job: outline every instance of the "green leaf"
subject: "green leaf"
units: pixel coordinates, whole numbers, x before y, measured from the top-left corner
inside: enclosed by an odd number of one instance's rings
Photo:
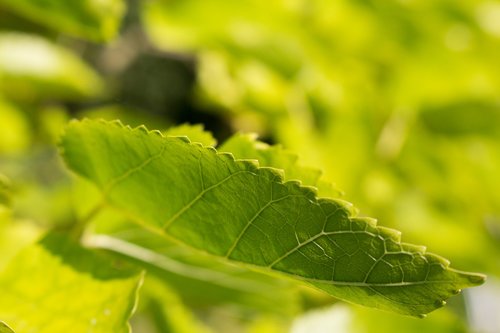
[[[108,40],[115,36],[117,32],[123,15],[125,11],[125,4],[123,0],[102,0],[98,1],[86,0],[61,1],[57,0],[0,0],[0,4],[7,6],[13,11],[34,21],[60,32],[97,41],[103,41]]]
[[[128,261],[136,262],[147,270],[149,276],[155,276],[175,290],[187,305],[198,308],[229,304],[243,309],[247,312],[257,312],[276,313],[280,315],[294,315],[299,312],[301,301],[300,295],[294,283],[244,268],[213,260],[209,256],[176,244],[170,244],[163,236],[161,244],[157,236],[135,229],[129,229],[119,234],[145,245],[142,246],[104,235],[85,236],[85,245],[92,247],[110,250],[127,257]]]
[[[186,124],[181,125],[169,128],[168,130],[164,132],[164,135],[169,136],[187,136],[193,142],[197,142],[201,143],[206,146],[215,146],[217,142],[213,137],[211,133],[204,130],[201,124],[196,125]]]
[[[151,232],[131,221],[119,211],[111,207],[105,207],[91,219],[82,241],[87,247],[104,249],[126,257],[127,261],[135,262],[148,271],[148,276],[154,275],[176,291],[186,305],[195,308],[204,308],[230,304],[248,312],[258,312],[277,313],[282,316],[296,315],[301,309],[301,295],[297,289],[298,283],[261,273],[220,260],[214,260],[214,257],[169,240],[163,236]],[[87,180],[79,179],[75,181],[75,192],[74,197],[78,198],[76,208],[81,219],[88,215],[100,199],[99,190]],[[328,301],[328,295],[322,295],[321,301]],[[301,290],[311,292],[310,288],[301,288]]]
[[[219,153],[213,148],[191,143],[185,138],[163,136],[157,131],[150,132],[144,127],[130,129],[116,122],[75,121],[70,124],[61,142],[62,152],[68,166],[77,173],[96,183],[109,203],[128,214],[144,227],[163,235],[167,235],[202,251],[263,270],[279,272],[319,288],[338,298],[364,305],[415,316],[424,314],[444,305],[444,300],[463,288],[481,284],[486,279],[483,275],[462,272],[450,269],[448,260],[426,252],[424,247],[401,243],[399,231],[376,226],[374,219],[355,217],[351,204],[339,200],[316,198],[315,188],[302,186],[298,181],[283,182],[283,172],[277,169],[258,166],[256,161],[236,160],[230,153]]]
[[[0,333],[14,333],[14,331],[8,326],[4,323],[5,322],[0,321]]]
[[[341,196],[342,192],[329,183],[321,179],[321,170],[300,165],[298,160],[298,156],[286,150],[279,145],[271,146],[263,142],[258,141],[256,135],[239,133],[230,138],[217,150],[230,152],[238,159],[254,159],[258,160],[260,166],[282,169],[285,173],[285,180],[300,180],[303,185],[318,187],[318,192],[321,196],[332,197],[336,197]]]
[[[38,98],[66,98],[75,99],[95,96],[101,93],[103,89],[103,85],[97,73],[69,51],[39,36],[17,33],[0,33],[0,89],[6,96],[28,101]]]
[[[31,332],[46,333],[72,332],[76,333],[99,332],[106,333],[113,332],[120,333],[130,332],[127,321],[133,312],[137,290],[142,280],[142,275],[135,268],[123,266],[120,262],[114,262],[100,254],[82,248],[66,238],[56,234],[49,234],[38,243],[25,249],[17,255],[0,275],[0,287],[2,294],[0,301],[0,317],[8,322],[19,333]]]

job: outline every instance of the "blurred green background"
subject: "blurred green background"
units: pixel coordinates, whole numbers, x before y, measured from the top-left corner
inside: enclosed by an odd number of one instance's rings
[[[404,241],[427,245],[428,250],[450,258],[454,267],[489,274],[489,282],[452,300],[449,305],[423,320],[401,317],[340,303],[294,286],[282,286],[279,280],[260,277],[252,292],[223,288],[206,279],[187,281],[169,272],[168,259],[173,258],[210,270],[215,265],[202,258],[187,258],[168,247],[161,250],[168,263],[147,281],[138,311],[132,321],[134,332],[423,332],[500,332],[500,67],[500,1],[405,0],[359,0],[353,1],[299,0],[242,1],[204,0],[70,0],[0,0],[0,233],[1,267],[22,245],[31,242],[42,229],[71,223],[77,215],[85,185],[75,183],[61,164],[55,146],[60,131],[70,118],[120,119],[125,123],[163,130],[182,123],[202,124],[220,143],[236,132],[256,132],[264,142],[279,144],[299,155],[302,165],[322,168],[326,180],[334,182],[344,193],[343,197],[357,206],[361,214],[378,218],[380,224],[402,230]],[[120,231],[123,239],[133,231],[132,226]],[[228,275],[251,277],[235,269]]]

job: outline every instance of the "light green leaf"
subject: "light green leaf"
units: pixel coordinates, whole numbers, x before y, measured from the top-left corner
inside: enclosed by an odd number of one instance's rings
[[[0,90],[7,96],[29,101],[33,99],[44,97],[71,98],[81,98],[94,96],[102,92],[103,85],[97,73],[66,49],[56,45],[45,39],[38,36],[18,33],[0,33]]]
[[[0,321],[0,333],[14,333],[14,331],[4,323],[5,322]]]
[[[376,226],[374,219],[355,217],[351,204],[339,200],[316,198],[315,188],[302,186],[298,181],[283,182],[282,172],[278,169],[259,167],[255,161],[235,160],[230,153],[219,153],[213,148],[191,143],[186,138],[164,137],[158,132],[148,132],[143,126],[133,130],[118,123],[76,121],[71,123],[61,141],[62,152],[67,164],[72,170],[96,183],[109,203],[129,214],[145,227],[160,234],[167,235],[193,247],[217,256],[265,270],[279,272],[307,283],[347,301],[409,315],[422,315],[444,305],[444,300],[464,288],[484,283],[484,276],[450,269],[448,260],[426,252],[424,247],[401,243],[399,231]]]
[[[164,135],[169,136],[187,136],[193,142],[197,142],[201,143],[206,146],[215,146],[217,142],[210,132],[204,131],[203,125],[199,124],[195,125],[187,124],[183,124],[181,125],[169,128],[168,130],[164,132]]]
[[[12,258],[25,247],[39,239],[43,231],[41,227],[29,222],[29,221],[14,219],[12,217],[12,212],[0,206],[0,270],[1,271],[7,266]]]
[[[285,180],[300,180],[303,185],[318,187],[318,192],[321,196],[330,197],[336,197],[341,196],[342,192],[329,183],[321,179],[321,170],[313,168],[301,166],[298,161],[298,156],[288,151],[279,145],[271,146],[263,142],[258,141],[256,135],[238,133],[229,138],[222,146],[218,147],[218,151],[225,151],[230,152],[238,159],[255,159],[259,161],[259,165],[265,167],[271,167],[284,170],[285,174]]]
[[[57,0],[0,0],[1,4],[6,6],[17,13],[30,19],[60,32],[97,41],[103,41],[108,40],[115,36],[118,30],[123,15],[125,11],[125,4],[123,0],[102,0],[98,1],[86,0],[61,1]]]
[[[19,333],[35,332],[42,333],[89,333],[122,333],[129,332],[128,319],[133,312],[137,290],[143,276],[135,269],[113,261],[97,253],[81,248],[68,239],[56,234],[49,234],[38,243],[20,252],[0,275],[0,287],[2,294],[0,301],[0,317],[8,322]]]
[[[214,260],[214,257],[169,240],[162,235],[151,232],[130,221],[123,213],[111,207],[106,207],[93,217],[82,240],[86,247],[104,249],[125,256],[128,261],[136,262],[148,272],[148,276],[154,275],[176,291],[186,305],[196,309],[225,305],[242,309],[247,313],[252,312],[276,313],[282,316],[292,316],[300,312],[303,294],[307,290],[309,306],[321,304],[332,300],[325,293],[318,299],[311,300],[310,293],[314,292],[315,297],[321,294],[309,288],[300,288],[301,294],[297,287],[299,283],[261,273],[220,260]],[[82,178],[75,181],[75,198],[78,215],[84,218],[100,202],[100,191],[92,184]]]
[[[109,250],[126,257],[128,261],[136,262],[148,272],[148,276],[152,275],[157,277],[170,287],[175,290],[185,304],[196,309],[230,304],[232,308],[236,306],[246,312],[258,312],[277,313],[282,316],[289,316],[297,314],[301,307],[302,296],[297,287],[299,283],[261,273],[220,260],[214,260],[214,257],[167,239],[161,235],[149,231],[132,221],[121,212],[111,207],[105,207],[91,219],[82,241],[88,247]],[[75,181],[75,194],[78,216],[85,217],[99,204],[100,196],[99,190],[92,184],[83,178]],[[328,295],[323,294],[319,301],[307,299],[309,304],[325,303],[329,300]],[[300,288],[308,291],[308,295],[313,291],[309,288]],[[315,296],[321,293],[314,291]]]

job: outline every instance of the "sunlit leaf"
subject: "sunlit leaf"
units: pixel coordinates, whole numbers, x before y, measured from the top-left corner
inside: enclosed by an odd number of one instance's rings
[[[0,275],[0,286],[2,293],[0,300],[0,317],[10,324],[19,333],[37,332],[44,333],[57,333],[72,332],[79,333],[98,332],[107,333],[111,332],[122,333],[130,332],[127,321],[134,309],[136,293],[143,276],[137,270],[80,247],[65,237],[55,234],[49,234],[38,243],[25,249],[17,255]]]
[[[197,142],[201,143],[206,146],[215,146],[217,142],[213,137],[211,133],[204,130],[202,125],[195,125],[185,124],[169,128],[165,133],[164,131],[164,135],[171,136],[187,136],[193,142]]]
[[[125,8],[125,3],[121,0],[102,0],[98,1],[86,0],[75,0],[70,2],[54,0],[1,0],[0,3],[21,15],[55,30],[67,34],[99,41],[109,40],[117,33]]]
[[[378,226],[373,219],[356,217],[351,204],[338,200],[317,198],[314,188],[302,186],[296,181],[285,182],[279,169],[259,167],[257,163],[246,160],[235,160],[230,153],[219,153],[213,148],[191,143],[185,138],[163,136],[158,132],[149,132],[143,127],[132,130],[117,123],[84,121],[71,123],[61,141],[64,158],[71,169],[100,186],[107,201],[127,213],[149,230],[175,238],[190,246],[217,256],[265,270],[274,271],[305,282],[344,300],[410,315],[422,315],[444,305],[444,300],[464,288],[484,283],[484,276],[452,270],[444,258],[425,252],[425,248],[400,242],[400,232]]]
[[[304,185],[317,187],[320,195],[326,197],[337,197],[342,193],[332,185],[321,179],[321,170],[302,166],[298,160],[298,156],[286,150],[280,146],[271,146],[257,140],[255,135],[243,134],[240,133],[233,136],[226,141],[222,146],[218,147],[218,151],[225,151],[230,152],[238,159],[255,159],[259,161],[259,165],[265,167],[271,167],[281,169],[285,172],[285,180],[300,180]]]
[[[5,95],[18,99],[30,101],[39,98],[53,97],[75,99],[94,96],[102,92],[102,83],[96,72],[69,51],[39,36],[11,32],[0,34],[0,88]]]
[[[130,221],[128,217],[115,209],[107,207],[94,216],[83,241],[86,246],[109,250],[121,255],[128,260],[136,262],[147,270],[148,274],[157,277],[174,289],[185,304],[196,309],[230,305],[248,312],[258,312],[275,313],[282,316],[291,316],[300,312],[302,300],[296,283],[253,271],[247,268],[233,265],[171,241],[162,236],[149,231]],[[75,188],[75,199],[79,216],[86,216],[99,202],[99,190],[85,179],[78,179]],[[319,303],[323,304],[329,301],[327,294],[308,302],[312,305]],[[311,291],[307,287],[308,295]]]

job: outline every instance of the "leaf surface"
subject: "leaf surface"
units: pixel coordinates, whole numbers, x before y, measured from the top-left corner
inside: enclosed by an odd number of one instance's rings
[[[301,297],[297,289],[298,282],[273,276],[222,260],[214,260],[214,257],[168,239],[161,235],[151,232],[130,220],[120,211],[111,207],[105,207],[90,222],[82,240],[86,247],[104,249],[126,257],[127,261],[136,263],[147,271],[149,276],[156,276],[176,292],[187,306],[198,308],[203,308],[231,304],[245,309],[245,311],[276,313],[283,315],[295,315],[300,311]],[[75,196],[78,200],[76,208],[80,211],[79,216],[88,216],[89,212],[99,203],[100,197],[99,190],[92,184],[82,178],[75,181]],[[322,295],[321,300],[328,301],[328,295]]]
[[[14,333],[14,331],[8,326],[3,322],[0,321],[0,333]]]
[[[97,253],[82,248],[62,236],[55,234],[49,234],[38,243],[20,252],[0,275],[0,287],[2,295],[0,299],[0,318],[6,321],[19,333],[31,332],[46,333],[85,333],[89,332],[98,333],[129,333],[128,320],[134,308],[137,289],[143,277],[135,268],[121,266]]]
[[[338,298],[364,305],[416,316],[424,314],[444,305],[444,300],[464,288],[480,284],[485,280],[483,275],[462,272],[451,269],[447,260],[426,252],[424,247],[401,243],[399,231],[376,226],[374,219],[355,217],[352,205],[341,200],[317,198],[315,188],[303,186],[297,181],[284,181],[283,170],[258,166],[256,161],[236,160],[230,153],[219,153],[213,148],[191,143],[187,138],[165,137],[158,132],[149,132],[143,126],[132,130],[116,122],[75,121],[70,124],[61,142],[62,152],[68,166],[78,174],[91,180],[102,190],[105,200],[128,214],[146,228],[163,235],[167,235],[193,247],[214,255],[262,269],[279,272],[317,287]]]

